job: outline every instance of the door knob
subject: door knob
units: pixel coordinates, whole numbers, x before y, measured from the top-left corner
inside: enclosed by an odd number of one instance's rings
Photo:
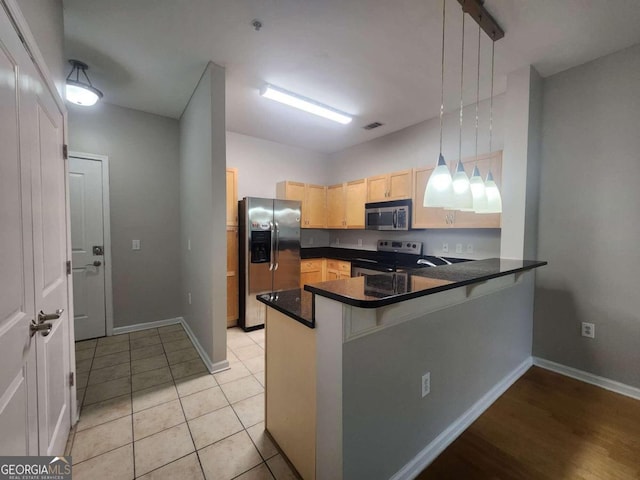
[[[36,323],[35,320],[31,320],[30,329],[30,337],[33,337],[37,332],[41,332],[42,336],[48,336],[51,331],[52,327],[52,323]]]
[[[38,324],[44,324],[46,321],[59,319],[64,311],[64,309],[58,309],[54,313],[50,314],[46,314],[41,310],[38,315]]]
[[[98,260],[96,260],[89,264],[86,264],[85,267],[91,266],[96,267],[98,267],[102,265],[102,262]]]

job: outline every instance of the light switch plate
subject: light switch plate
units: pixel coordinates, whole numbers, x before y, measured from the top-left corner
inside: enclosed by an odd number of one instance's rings
[[[140,250],[141,248],[140,240],[135,239],[133,240],[132,241],[132,250]]]

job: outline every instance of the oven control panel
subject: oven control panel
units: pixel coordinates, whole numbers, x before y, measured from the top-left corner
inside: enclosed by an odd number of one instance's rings
[[[378,240],[377,245],[377,251],[387,252],[402,253],[418,255],[422,255],[422,242],[417,241],[403,240]]]

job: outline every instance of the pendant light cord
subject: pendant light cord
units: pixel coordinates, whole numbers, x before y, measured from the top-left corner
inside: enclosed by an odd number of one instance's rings
[[[475,153],[476,167],[478,160],[478,140],[479,118],[479,102],[480,80],[480,63],[481,29],[478,23],[478,44],[477,67],[477,85],[476,94],[475,117]]]
[[[463,96],[464,74],[464,56],[465,34],[465,14],[463,10],[462,25],[462,37],[461,60],[461,76],[460,99],[460,113],[459,136],[459,162],[462,163],[462,139],[463,117]]]
[[[445,58],[445,20],[446,4],[446,0],[443,0],[442,19],[442,40],[441,63],[441,98],[440,115],[439,119],[440,123],[440,136],[439,140],[440,146],[440,155],[442,154],[443,140],[443,125],[444,103],[444,80]]]
[[[493,107],[494,85],[494,59],[495,45],[495,41],[492,40],[492,45],[491,68],[491,82],[490,103],[489,126],[489,152],[492,153],[492,137],[493,115]]]

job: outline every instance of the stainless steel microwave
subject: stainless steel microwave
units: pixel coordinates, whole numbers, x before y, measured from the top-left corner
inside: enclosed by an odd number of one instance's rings
[[[382,202],[370,203],[365,204],[365,228],[369,230],[383,230],[387,231],[392,230],[405,231],[410,229],[410,225],[412,201],[410,199],[402,200]]]

